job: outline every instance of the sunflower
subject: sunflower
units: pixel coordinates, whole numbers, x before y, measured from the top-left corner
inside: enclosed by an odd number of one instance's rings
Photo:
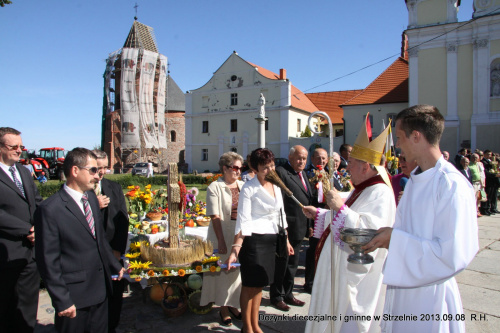
[[[178,275],[181,277],[185,276],[186,273],[184,269],[179,269],[178,271]]]
[[[165,270],[164,269],[162,273],[164,276],[168,276],[170,274],[168,270],[166,269]]]
[[[141,269],[142,266],[141,265],[142,263],[138,261],[131,261],[128,268],[132,270]]]
[[[198,273],[202,272],[203,269],[202,266],[199,265],[195,267],[197,273],[198,271]]]
[[[148,269],[149,267],[149,265],[153,264],[151,263],[153,262],[149,261],[145,263],[140,263],[141,267],[141,269]]]
[[[136,252],[134,253],[129,253],[125,254],[125,257],[129,258],[134,259],[140,256],[141,255],[140,252]]]
[[[147,272],[148,276],[153,277],[155,274],[156,273],[152,270],[150,270]]]

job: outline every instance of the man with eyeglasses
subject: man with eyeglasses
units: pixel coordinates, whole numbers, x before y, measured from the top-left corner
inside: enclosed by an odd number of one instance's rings
[[[18,163],[24,146],[22,145],[21,132],[9,127],[0,127],[0,250],[0,332],[33,332],[36,321],[40,279],[34,259],[33,248],[35,240],[33,216],[37,205],[41,203],[42,199],[30,173],[22,164]]]
[[[112,290],[112,275],[117,274],[113,279],[121,280],[124,270],[114,256],[108,242],[103,226],[103,219],[94,189],[99,179],[96,155],[86,148],[75,148],[66,155],[63,168],[67,181],[60,190],[42,203],[35,212],[35,229],[38,238],[35,246],[36,258],[41,276],[45,283],[55,309],[55,327],[58,332],[78,333],[89,332],[106,332],[108,328],[108,292]]]
[[[95,185],[95,191],[104,220],[104,227],[106,234],[106,238],[110,245],[117,260],[121,260],[121,256],[125,253],[128,237],[128,214],[125,199],[122,188],[119,184],[103,177],[107,172],[109,160],[107,155],[104,151],[95,149],[93,152],[97,157],[98,174],[99,180]],[[124,280],[112,282],[114,292],[110,295],[108,303],[108,332],[114,333],[119,323],[123,298]]]

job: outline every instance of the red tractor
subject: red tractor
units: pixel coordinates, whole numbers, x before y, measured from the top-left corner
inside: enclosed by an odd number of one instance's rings
[[[37,177],[40,175],[43,170],[42,165],[39,161],[35,160],[36,156],[37,157],[34,150],[31,150],[23,149],[20,160],[21,165],[22,164],[26,164],[26,160],[28,160],[29,158],[30,163],[33,167],[33,169]]]
[[[51,148],[44,148],[39,150],[39,155],[34,159],[41,164],[41,171],[45,172],[45,176],[49,179],[55,179],[64,180],[63,165],[66,153],[64,149],[59,147],[53,147]],[[37,176],[39,175],[37,169],[34,170],[37,172]]]

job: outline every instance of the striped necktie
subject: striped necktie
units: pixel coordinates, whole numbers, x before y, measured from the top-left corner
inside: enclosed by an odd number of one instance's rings
[[[89,225],[91,231],[94,238],[96,238],[95,233],[95,229],[94,220],[91,208],[88,201],[88,196],[85,194],[83,194],[82,199],[84,210],[85,217]]]
[[[13,179],[13,180],[17,187],[20,191],[22,193],[23,197],[27,197],[25,196],[25,192],[21,182],[17,177],[16,174],[16,170],[15,166],[11,166],[9,169],[10,173],[11,172]]]

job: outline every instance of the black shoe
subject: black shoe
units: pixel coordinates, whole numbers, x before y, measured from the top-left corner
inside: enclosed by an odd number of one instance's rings
[[[290,309],[291,308],[282,301],[278,301],[280,302],[272,303],[273,306],[279,310],[287,312],[290,310]]]
[[[304,292],[310,294],[312,293],[312,286],[306,285],[304,285],[303,288]]]
[[[495,209],[494,210],[490,210],[490,212],[494,212],[495,214],[499,214],[500,212],[500,211],[499,211]]]
[[[483,210],[481,211],[480,211],[482,215],[486,216],[490,216],[491,214],[490,215],[489,211]]]
[[[495,212],[491,210],[487,212],[490,214],[488,215],[495,215]]]
[[[219,313],[222,325],[227,326],[232,326],[232,322],[231,318],[226,319],[224,320],[223,316],[222,318],[222,314],[220,311]]]
[[[242,320],[242,316],[241,312],[237,315],[233,312],[232,308],[229,307],[228,310],[232,316],[236,319],[241,321]]]

